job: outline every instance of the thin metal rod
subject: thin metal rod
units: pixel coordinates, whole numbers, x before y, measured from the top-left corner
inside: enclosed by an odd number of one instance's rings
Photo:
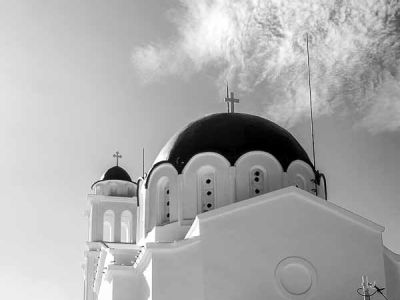
[[[311,130],[312,146],[312,150],[313,160],[314,170],[317,170],[316,164],[315,151],[315,147],[314,128],[313,111],[312,100],[311,79],[310,65],[309,48],[309,38],[308,33],[306,33],[307,55],[308,75],[309,96],[310,108]],[[321,179],[316,177],[314,180],[314,185],[315,195],[318,196],[318,188],[317,183]],[[318,170],[316,174],[319,174]],[[319,175],[315,175],[318,176],[319,178]]]
[[[311,128],[312,148],[313,160],[314,168],[316,169],[315,149],[314,132],[313,110],[312,103],[312,99],[311,80],[310,67],[309,48],[309,40],[308,33],[306,34],[307,48],[307,56],[308,72],[308,76],[309,94],[310,110]]]
[[[226,84],[226,98],[229,98],[229,86],[227,81]],[[228,113],[230,113],[230,109],[229,102],[227,102],[227,107]]]
[[[145,150],[143,147],[142,152],[142,178],[144,178],[145,170]]]

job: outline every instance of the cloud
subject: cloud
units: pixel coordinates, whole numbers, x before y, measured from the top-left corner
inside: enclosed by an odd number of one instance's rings
[[[163,44],[149,45],[134,49],[133,63],[144,80],[148,82],[167,76],[199,72],[211,67],[218,70],[219,78],[217,83],[221,88],[227,80],[244,94],[259,90],[266,96],[255,99],[264,107],[266,116],[286,126],[293,126],[308,113],[308,93],[306,47],[306,32],[310,38],[309,44],[314,108],[317,116],[338,112],[356,114],[359,126],[367,128],[372,132],[392,131],[400,129],[398,118],[400,111],[397,98],[400,82],[400,5],[399,1],[367,0],[305,1],[295,0],[215,0],[201,1],[181,0],[180,8],[170,15],[177,28],[179,38],[167,41]]]
[[[163,76],[176,74],[184,70],[183,66],[183,62],[179,60],[179,55],[176,53],[181,49],[175,49],[175,47],[168,48],[166,49],[162,47],[158,46],[149,45],[142,48],[137,48],[132,58],[133,63],[137,66],[141,74],[142,78],[144,82],[150,82],[155,80]]]

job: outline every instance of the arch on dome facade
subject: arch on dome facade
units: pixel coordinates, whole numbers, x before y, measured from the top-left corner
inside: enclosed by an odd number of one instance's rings
[[[314,184],[313,180],[315,180],[315,175],[314,171],[310,165],[305,162],[300,160],[297,160],[292,162],[289,166],[287,170],[287,180],[288,186],[295,186],[311,193],[314,193]]]
[[[235,163],[236,170],[236,201],[240,201],[259,195],[279,189],[283,187],[283,168],[277,159],[269,153],[262,151],[251,151],[241,156]]]
[[[178,201],[177,178],[178,174],[175,168],[170,163],[165,163],[157,166],[152,169],[152,175],[148,180],[148,184],[147,188],[148,192],[148,199],[145,200],[148,207],[145,217],[148,219],[148,228],[151,230],[154,226],[167,224],[168,223],[178,221]]]
[[[157,209],[157,225],[161,225],[166,224],[171,222],[171,215],[170,210],[171,198],[172,194],[170,188],[170,181],[168,177],[164,176],[158,180],[157,189],[157,200],[156,198],[157,204],[156,203]]]
[[[181,199],[183,199],[182,203],[181,220],[193,220],[198,214],[211,209],[221,207],[232,203],[234,196],[234,171],[229,162],[225,157],[217,153],[210,152],[206,152],[195,155],[186,165],[182,172],[182,181],[184,182]]]

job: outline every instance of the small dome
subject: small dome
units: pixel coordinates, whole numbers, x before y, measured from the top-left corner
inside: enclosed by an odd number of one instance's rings
[[[106,171],[99,180],[95,182],[92,186],[92,189],[95,184],[96,184],[103,181],[114,180],[118,180],[132,182],[131,178],[127,172],[122,168],[118,166],[114,166]]]
[[[248,152],[253,151],[263,151],[271,154],[279,161],[285,171],[291,162],[297,160],[301,160],[307,163],[312,167],[311,161],[305,151],[293,136],[286,130],[274,123],[264,118],[252,115],[240,113],[220,113],[207,116],[191,123],[185,128],[173,136],[167,143],[161,151],[155,161],[153,166],[165,162],[171,163],[177,170],[180,174],[191,158],[197,154],[205,152],[214,152],[223,155],[233,166],[239,157]]]
[[[115,180],[132,181],[131,178],[127,172],[122,168],[118,166],[114,166],[106,171],[102,176],[100,180],[104,181],[105,180]]]

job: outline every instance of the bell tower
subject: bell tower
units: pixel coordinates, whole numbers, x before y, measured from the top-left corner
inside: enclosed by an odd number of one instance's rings
[[[119,166],[119,159],[122,157],[118,151],[112,156],[116,158],[116,165],[105,172],[101,178],[93,184],[91,188],[93,193],[88,195],[88,208],[86,214],[88,218],[88,235],[87,248],[85,252],[85,262],[83,266],[84,274],[84,300],[97,300],[97,295],[95,285],[96,272],[101,272],[104,270],[97,270],[98,263],[101,258],[101,250],[111,243],[134,244],[136,240],[136,208],[137,199],[136,197],[137,185],[125,170]]]

